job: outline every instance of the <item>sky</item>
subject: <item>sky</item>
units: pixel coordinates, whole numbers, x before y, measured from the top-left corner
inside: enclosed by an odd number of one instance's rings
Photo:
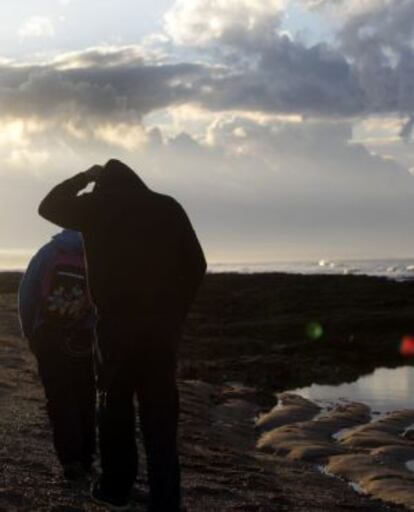
[[[188,211],[210,262],[258,262],[292,260],[410,257],[414,254],[413,222],[414,218],[414,2],[410,0],[133,0],[32,0],[19,0],[2,6],[0,45],[0,257],[14,254],[23,259],[47,241],[57,228],[38,217],[37,206],[49,189],[61,180],[111,158],[119,158],[136,170],[152,189],[175,196]]]

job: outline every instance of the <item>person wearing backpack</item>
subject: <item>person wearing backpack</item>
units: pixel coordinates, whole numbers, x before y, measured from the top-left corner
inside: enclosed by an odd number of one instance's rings
[[[137,476],[138,460],[136,445],[134,397],[138,397],[140,425],[146,452],[150,492],[148,509],[152,512],[178,512],[180,508],[180,468],[177,443],[177,428],[179,412],[179,398],[176,380],[176,360],[182,327],[205,273],[206,263],[202,249],[189,219],[182,206],[172,197],[151,190],[134,171],[120,161],[112,159],[103,166],[95,166],[63,182],[50,191],[39,206],[39,215],[60,226],[81,231],[84,238],[91,294],[98,313],[97,333],[98,421],[102,474],[92,488],[92,499],[115,510],[124,510],[128,508],[130,494]],[[79,194],[90,182],[95,184],[92,191]]]
[[[29,345],[37,360],[40,378],[44,388],[47,401],[47,410],[52,429],[55,451],[63,469],[64,477],[69,480],[83,479],[91,470],[95,449],[95,386],[92,359],[92,348],[94,337],[95,317],[88,290],[82,237],[80,233],[64,229],[39,250],[31,260],[19,286],[19,315],[23,334],[29,340]]]

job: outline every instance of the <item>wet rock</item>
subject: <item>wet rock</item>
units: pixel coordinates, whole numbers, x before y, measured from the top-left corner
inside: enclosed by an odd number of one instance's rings
[[[409,461],[414,460],[414,446],[411,447],[398,445],[394,446],[392,445],[376,448],[369,453],[374,456],[379,458],[386,463],[388,462],[393,463],[404,465]]]
[[[238,423],[246,421],[250,423],[257,412],[258,408],[257,404],[252,403],[245,400],[237,399],[230,399],[224,403],[219,405],[215,407],[214,415],[219,419],[230,421],[233,423]]]
[[[409,480],[398,478],[397,479],[391,478],[383,480],[372,481],[369,487],[369,492],[384,501],[403,505],[410,510],[414,510],[414,479]]]
[[[284,455],[289,459],[296,460],[317,461],[325,459],[331,455],[344,453],[345,449],[334,440],[332,436],[340,430],[368,420],[370,416],[370,409],[363,404],[353,403],[344,403],[337,406],[331,411],[312,420],[283,426],[275,429],[262,435],[257,443],[257,447],[262,450],[273,452],[279,455]]]
[[[222,389],[221,394],[221,399],[224,401],[230,399],[242,399],[251,402],[257,402],[257,389],[253,387],[249,387],[237,382],[225,382]]]
[[[397,478],[409,476],[407,472],[391,465],[385,465],[381,459],[370,454],[356,453],[340,455],[331,457],[326,467],[327,471],[335,475],[339,476],[356,483],[367,493],[367,484],[371,481],[389,478]]]
[[[191,393],[192,392],[197,394],[197,396],[201,396],[205,398],[205,399],[209,399],[217,393],[217,388],[213,385],[203,381],[197,380],[186,380],[182,382],[182,386],[186,388],[187,392]]]
[[[283,425],[304,421],[313,418],[322,409],[313,402],[298,395],[287,393],[280,393],[278,396],[279,403],[270,411],[260,416],[260,417],[256,422],[256,429],[260,432],[267,432]]]
[[[369,454],[347,454],[332,457],[329,462],[326,469],[330,472],[336,475],[357,483],[361,487],[363,491],[383,500],[399,504],[403,504],[410,509],[414,510],[414,475],[397,463],[387,462],[377,454],[376,456]]]
[[[400,435],[414,422],[414,410],[404,410],[393,412],[378,420],[356,428],[346,434],[341,438],[340,442],[349,449],[366,449],[379,447],[389,445],[398,445],[409,446],[413,443]]]
[[[414,441],[414,429],[410,428],[411,429],[407,429],[403,434],[402,437],[411,441]]]
[[[343,403],[336,406],[333,410],[309,420],[285,425],[264,433],[259,439],[258,445],[260,449],[282,455],[289,459],[299,459],[315,462],[330,459],[324,470],[329,474],[335,475],[350,481],[365,493],[379,499],[397,504],[403,504],[414,511],[414,475],[405,464],[414,459],[414,442],[406,436],[414,420],[414,411],[409,410],[395,411],[376,421],[370,422],[371,417],[369,408],[363,404],[353,403]],[[331,436],[340,430],[345,430],[338,441]]]

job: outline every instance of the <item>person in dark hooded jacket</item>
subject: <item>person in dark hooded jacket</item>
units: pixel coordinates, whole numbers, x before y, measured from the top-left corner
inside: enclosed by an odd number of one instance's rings
[[[58,459],[62,465],[65,477],[69,479],[83,478],[91,469],[95,448],[95,386],[92,359],[92,348],[94,335],[95,319],[91,303],[84,298],[69,297],[65,305],[73,307],[76,301],[78,317],[72,317],[69,324],[62,319],[48,314],[47,300],[55,299],[62,305],[63,296],[45,297],[44,293],[49,292],[47,283],[55,278],[56,265],[59,260],[69,262],[81,263],[81,269],[84,258],[82,235],[70,230],[64,230],[56,235],[33,256],[20,284],[19,291],[19,314],[22,330],[37,360],[39,373],[47,399],[47,409],[53,432],[53,440]],[[74,281],[78,292],[78,280],[87,279],[82,270]],[[52,310],[54,305],[50,303]]]
[[[118,160],[110,160],[104,167],[96,166],[61,183],[46,196],[39,208],[40,215],[60,226],[81,231],[84,237],[90,289],[98,314],[96,359],[99,394],[99,419],[102,474],[92,491],[92,497],[97,501],[122,509],[127,506],[130,492],[136,478],[137,468],[133,397],[138,396],[140,422],[147,454],[151,512],[178,511],[180,506],[180,472],[176,441],[179,404],[176,382],[176,354],[182,326],[206,270],[206,264],[202,249],[185,211],[175,199],[150,190],[130,168]],[[78,194],[92,181],[96,185],[91,193]]]

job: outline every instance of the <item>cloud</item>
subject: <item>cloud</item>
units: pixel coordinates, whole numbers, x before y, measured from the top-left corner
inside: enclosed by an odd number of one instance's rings
[[[308,9],[327,9],[332,14],[343,16],[350,16],[370,11],[375,8],[383,6],[388,2],[392,2],[394,0],[300,0]]]
[[[123,123],[114,125],[109,123],[98,127],[95,131],[95,136],[99,139],[112,145],[123,148],[129,151],[138,150],[147,144],[148,140],[148,135],[145,130],[141,125],[130,125]]]
[[[208,68],[193,63],[173,64],[166,63],[160,64],[151,54],[145,57],[139,48],[125,47],[109,50],[105,47],[69,54],[50,62],[33,65],[3,64],[0,68],[0,99],[1,103],[0,116],[31,117],[48,120],[64,121],[79,120],[86,124],[94,124],[99,119],[114,121],[138,120],[147,113],[171,105],[188,102],[197,95],[193,83],[208,73]]]
[[[352,124],[344,122],[309,121],[304,123],[258,122],[238,116],[223,114],[209,127],[207,144],[198,142],[184,134],[169,140],[140,159],[142,167],[152,169],[147,176],[155,189],[167,190],[182,199],[194,217],[206,239],[210,254],[220,255],[226,252],[245,260],[273,258],[306,258],[324,254],[346,257],[409,253],[408,243],[411,221],[414,210],[412,200],[414,193],[412,176],[393,159],[386,159],[372,154],[360,144],[352,143]]]
[[[165,25],[166,31],[176,43],[187,45],[204,45],[219,41],[227,43],[237,42],[240,34],[252,38],[263,37],[263,31],[268,32],[270,28],[277,24],[287,4],[287,0],[178,0],[165,16]]]
[[[414,212],[413,177],[393,159],[385,159],[352,142],[352,122],[339,120],[283,120],[266,116],[224,112],[213,115],[204,110],[200,114],[197,139],[185,130],[185,119],[178,118],[175,134],[166,134],[156,128],[143,128],[140,124],[110,123],[100,119],[93,129],[69,125],[55,126],[54,130],[32,130],[24,145],[17,147],[5,144],[0,147],[2,182],[0,201],[8,211],[8,223],[0,222],[0,235],[9,243],[19,233],[23,240],[34,240],[33,228],[40,233],[52,230],[33,217],[37,204],[49,188],[65,177],[87,168],[93,162],[104,162],[111,157],[120,158],[133,167],[154,190],[173,195],[184,204],[197,228],[210,260],[256,260],[370,256],[392,254],[394,246],[405,255],[412,249],[411,222]],[[17,131],[26,138],[28,127]],[[11,189],[16,191],[12,200],[7,196]],[[196,123],[197,110],[193,110],[192,115]],[[24,210],[20,212],[20,204],[24,199]],[[15,183],[6,185],[14,175]]]
[[[18,36],[23,39],[32,38],[52,38],[55,34],[55,29],[53,21],[49,18],[44,16],[34,16],[24,21],[18,31]]]
[[[404,140],[409,141],[413,132],[414,128],[414,116],[411,116],[407,122],[405,123],[400,132],[400,135]]]
[[[112,45],[105,45],[101,46],[91,47],[81,51],[76,51],[64,53],[57,56],[48,64],[58,70],[65,71],[69,70],[93,68],[107,68],[132,65],[136,65],[150,63],[154,64],[161,63],[164,56],[161,52],[147,46],[135,45],[114,46]]]
[[[329,254],[355,256],[363,254],[374,256],[378,249],[384,254],[400,242],[399,251],[408,251],[411,220],[414,213],[414,192],[412,176],[395,161],[372,154],[361,145],[352,143],[352,124],[347,122],[308,121],[303,123],[291,123],[269,120],[260,122],[242,116],[223,113],[216,117],[207,128],[203,139],[195,140],[190,134],[183,132],[175,136],[155,139],[137,152],[125,152],[125,148],[119,148],[118,155],[136,168],[152,188],[175,196],[186,206],[200,232],[211,260],[213,253],[218,258],[231,257],[240,259],[297,258]]]
[[[409,139],[413,126],[411,121],[414,111],[414,90],[412,86],[414,79],[414,26],[412,22],[414,18],[414,3],[410,0],[396,0],[392,2],[384,0],[372,3],[371,9],[350,17],[346,22],[339,35],[342,50],[353,62],[354,72],[360,87],[365,93],[366,100],[365,105],[366,111],[372,113],[380,112],[385,113],[397,112],[410,118],[402,131],[402,136]]]
[[[142,124],[146,116],[176,107],[201,108],[212,114],[236,111],[278,116],[289,115],[310,119],[342,120],[368,117],[374,115],[395,115],[411,120],[414,110],[412,26],[406,21],[414,18],[414,5],[411,0],[394,0],[393,9],[388,1],[364,2],[365,10],[354,11],[347,16],[340,33],[337,45],[321,43],[310,46],[286,34],[281,24],[289,0],[179,0],[165,16],[165,27],[171,39],[169,48],[163,43],[159,49],[156,45],[100,46],[60,55],[51,60],[33,64],[18,62],[3,62],[0,66],[0,118],[31,118],[54,125],[65,125],[75,138],[80,135],[94,138],[103,125],[111,125],[111,138],[106,131],[106,141],[114,140],[114,126],[136,126]],[[410,136],[413,125],[408,121],[400,132],[407,140]],[[185,46],[185,59],[179,60],[178,45]]]
[[[344,24],[339,34],[339,45],[317,44],[310,47],[282,32],[281,22],[291,2],[261,2],[233,1],[225,4],[211,0],[180,0],[166,16],[166,29],[177,43],[210,51],[228,64],[229,72],[223,76],[210,79],[204,86],[204,94],[201,101],[213,109],[240,108],[285,113],[294,113],[318,117],[349,117],[397,113],[405,117],[414,112],[413,65],[413,35],[414,3],[410,0],[348,0],[304,1],[308,8],[327,7],[341,10]],[[403,133],[410,133],[409,123]]]
[[[298,114],[306,116],[327,117],[343,116],[348,117],[361,114],[364,109],[364,98],[350,66],[343,55],[324,44],[320,44],[309,48],[300,43],[293,41],[288,36],[274,36],[272,44],[249,48],[250,60],[225,76],[211,78],[203,81],[207,91],[202,94],[202,102],[213,109],[242,109],[285,114]]]
[[[50,157],[49,152],[44,150],[39,151],[26,149],[22,148],[23,149],[14,149],[11,151],[9,156],[5,159],[5,163],[9,165],[12,168],[22,169],[24,170],[28,169],[32,172],[43,168],[48,161]]]
[[[30,144],[30,141],[33,135],[43,130],[45,128],[42,124],[30,119],[6,118],[2,120],[0,134],[0,147],[4,146],[7,147],[24,147]]]
[[[324,45],[308,49],[283,36],[274,39],[274,44],[254,51],[249,49],[249,60],[234,66],[225,62],[214,64],[189,62],[175,63],[163,60],[151,54],[147,55],[142,48],[97,48],[60,57],[52,62],[35,65],[7,64],[0,65],[0,116],[28,117],[33,116],[42,119],[56,118],[59,122],[82,118],[85,123],[94,123],[98,117],[119,122],[137,120],[154,111],[177,105],[200,105],[213,111],[239,110],[320,116],[355,115],[361,111],[360,96],[351,72],[344,58]]]
[[[310,45],[286,31],[285,18],[292,0],[243,0],[180,0],[166,15],[165,32],[138,45],[103,45],[27,62],[0,59],[0,170],[2,182],[0,202],[8,217],[0,215],[0,238],[10,246],[13,239],[32,241],[49,229],[32,217],[43,194],[58,180],[115,156],[127,162],[138,171],[153,189],[174,195],[187,207],[211,258],[256,260],[287,258],[371,256],[414,251],[411,228],[414,211],[413,178],[407,170],[413,168],[413,145],[398,140],[401,134],[408,142],[413,126],[414,100],[413,95],[412,0],[379,1],[331,1],[339,10],[342,25],[335,41]],[[328,0],[307,5],[324,17]]]

